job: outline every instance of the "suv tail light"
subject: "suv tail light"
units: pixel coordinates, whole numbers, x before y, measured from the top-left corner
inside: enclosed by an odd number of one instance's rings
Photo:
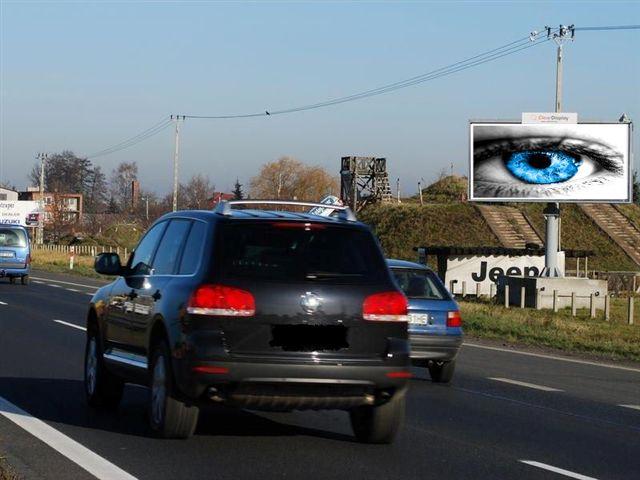
[[[363,305],[363,319],[370,321],[407,321],[408,305],[407,299],[402,293],[395,291],[376,293],[365,298]]]
[[[199,286],[192,295],[187,308],[187,312],[191,314],[223,316],[230,316],[249,317],[255,315],[255,301],[253,296],[250,292],[237,288],[221,285],[207,285]]]
[[[462,319],[459,311],[455,310],[457,311],[449,311],[447,317],[447,327],[461,327],[462,323]]]

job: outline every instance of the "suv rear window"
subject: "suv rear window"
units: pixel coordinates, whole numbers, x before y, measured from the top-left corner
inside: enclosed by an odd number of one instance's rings
[[[20,247],[22,248],[27,246],[27,241],[25,233],[23,230],[14,228],[0,228],[0,247]]]
[[[287,222],[271,222],[249,223],[243,222],[220,224],[218,236],[216,258],[222,278],[249,278],[282,282],[297,281],[345,283],[368,283],[380,281],[386,273],[386,265],[373,236],[365,230],[319,223]]]
[[[448,295],[433,271],[426,270],[399,268],[392,268],[392,272],[398,285],[409,299],[422,299],[443,300],[448,299]]]

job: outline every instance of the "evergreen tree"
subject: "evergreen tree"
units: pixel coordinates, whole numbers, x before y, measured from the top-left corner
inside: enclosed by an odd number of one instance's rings
[[[242,184],[240,184],[238,179],[236,179],[233,192],[234,198],[234,200],[243,200],[244,198],[244,193],[242,189]]]

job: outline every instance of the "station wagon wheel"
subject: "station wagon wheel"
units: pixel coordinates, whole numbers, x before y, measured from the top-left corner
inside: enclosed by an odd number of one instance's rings
[[[84,386],[86,398],[89,405],[96,408],[115,409],[120,403],[123,393],[124,385],[123,381],[111,373],[105,368],[99,338],[94,331],[90,331],[87,337],[87,341],[85,350],[84,375]]]
[[[428,367],[432,381],[436,383],[449,383],[452,379],[454,374],[455,368],[455,361],[449,361],[445,362],[435,362]]]
[[[197,423],[200,409],[195,405],[186,402],[175,386],[172,373],[170,356],[168,347],[163,341],[154,347],[150,369],[149,424],[156,435],[163,438],[188,438],[194,433]]]
[[[28,285],[29,283],[29,276],[27,275],[23,275],[21,278],[21,284],[24,285]]]

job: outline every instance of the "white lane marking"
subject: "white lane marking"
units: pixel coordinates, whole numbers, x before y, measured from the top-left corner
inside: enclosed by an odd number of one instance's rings
[[[462,345],[470,347],[503,352],[548,359],[580,364],[616,369],[640,373],[640,368],[628,367],[590,361],[566,358],[552,355],[541,354],[511,349],[488,346],[464,342]]]
[[[56,319],[53,320],[53,321],[60,324],[74,328],[81,330],[86,331],[86,327],[81,326],[71,323]]]
[[[99,479],[110,480],[135,480],[136,478],[74,440],[67,436],[0,396],[0,414],[43,442]]]
[[[64,288],[68,291],[76,292],[80,293],[81,291],[77,289],[69,288]]]
[[[33,280],[32,278],[32,282],[38,284],[44,284],[44,282],[43,281]]]
[[[621,404],[618,406],[631,409],[638,410],[640,411],[640,405],[625,404]]]
[[[1,301],[0,300],[0,305],[6,305],[4,306],[8,305],[8,303]]]
[[[33,280],[40,280],[45,281],[42,283],[50,282],[59,283],[67,285],[96,289],[100,288],[100,286],[93,285],[89,285],[57,280],[49,279],[45,278],[35,277],[31,276],[33,277],[29,277]]]
[[[56,288],[62,288],[62,286],[61,285],[51,284],[47,284],[47,286],[48,286]]]
[[[562,390],[550,387],[538,385],[534,384],[506,378],[496,377],[487,377],[491,380],[497,381],[525,387],[544,391],[551,392],[561,392]]]
[[[556,473],[572,478],[580,480],[597,480],[596,478],[587,476],[560,468],[556,467],[550,465],[535,461],[527,460],[519,460],[520,462],[536,467]]]

